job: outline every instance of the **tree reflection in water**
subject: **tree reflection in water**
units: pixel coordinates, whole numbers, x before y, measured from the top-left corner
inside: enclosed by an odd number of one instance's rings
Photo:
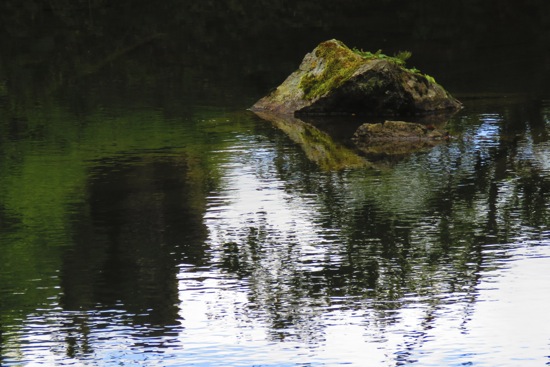
[[[458,115],[453,122],[462,129],[451,143],[437,147],[428,153],[413,155],[390,170],[374,175],[355,170],[326,175],[299,169],[299,160],[289,164],[277,164],[285,150],[253,153],[228,165],[224,207],[208,223],[216,265],[246,280],[251,308],[248,312],[256,318],[260,309],[270,326],[273,338],[281,340],[304,340],[315,344],[324,343],[328,310],[353,310],[364,317],[364,329],[379,335],[391,335],[392,326],[404,322],[404,318],[413,308],[420,323],[405,334],[403,348],[396,358],[403,362],[425,342],[431,329],[436,327],[438,316],[458,307],[459,327],[466,330],[479,292],[481,274],[506,264],[512,250],[525,238],[543,238],[548,224],[547,178],[532,166],[540,164],[525,152],[540,149],[540,145],[534,145],[532,131],[540,130],[542,121],[532,109],[523,128],[508,116],[515,108],[511,108],[498,113]],[[253,203],[246,194],[267,189],[268,194],[257,194]],[[271,182],[256,180],[270,171]],[[525,211],[530,202],[538,206]]]

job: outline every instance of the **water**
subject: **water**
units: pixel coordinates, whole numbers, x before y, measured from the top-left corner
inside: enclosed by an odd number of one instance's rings
[[[162,112],[146,109],[131,117],[102,115],[84,125],[48,129],[42,137],[5,140],[2,169],[2,366],[80,365],[207,366],[464,365],[489,366],[542,365],[549,362],[550,320],[545,307],[550,290],[550,245],[547,148],[548,102],[537,103],[536,118],[509,136],[510,127],[517,123],[506,115],[530,102],[504,99],[475,101],[448,123],[463,130],[450,143],[372,168],[325,170],[307,158],[305,143],[297,144],[284,131],[246,111],[199,109],[182,121],[162,117]],[[33,109],[37,115],[52,115],[47,106]],[[80,138],[59,142],[58,133]]]
[[[536,366],[550,365],[550,317],[547,311],[550,289],[550,116],[545,19],[529,16],[548,6],[532,2],[526,15],[511,6],[474,5],[476,12],[465,17],[461,5],[404,7],[390,12],[393,2],[381,2],[361,16],[369,2],[301,4],[280,6],[279,2],[257,1],[242,7],[235,3],[198,2],[192,6],[169,1],[154,9],[137,2],[123,11],[123,1],[107,7],[94,0],[75,8],[58,5],[46,11],[32,1],[25,1],[32,21],[7,3],[2,6],[5,22],[1,22],[0,59],[0,366]],[[433,76],[460,99],[466,107],[445,123],[455,138],[428,150],[366,163],[348,140],[362,120],[333,121],[267,120],[245,109],[283,79],[318,42],[335,37],[364,50],[413,50],[413,65]]]

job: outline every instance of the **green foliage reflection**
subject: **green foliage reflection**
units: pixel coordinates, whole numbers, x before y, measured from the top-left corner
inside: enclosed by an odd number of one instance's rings
[[[90,184],[93,180],[94,166],[117,165],[119,161],[141,166],[160,160],[167,159],[184,162],[186,186],[190,196],[189,206],[192,216],[200,218],[204,205],[206,187],[217,181],[216,167],[220,158],[205,153],[223,148],[227,134],[235,134],[242,128],[242,115],[227,116],[219,111],[203,111],[200,116],[182,116],[178,119],[168,119],[162,111],[150,108],[143,108],[122,110],[97,108],[91,114],[77,115],[59,104],[49,102],[30,108],[18,108],[3,104],[0,125],[4,133],[0,138],[0,204],[1,232],[0,261],[2,265],[0,281],[8,290],[1,306],[4,311],[17,311],[13,314],[2,311],[2,317],[15,318],[39,308],[41,304],[58,302],[59,272],[64,253],[74,245],[75,220],[89,206]],[[137,185],[147,185],[150,179],[137,181]]]

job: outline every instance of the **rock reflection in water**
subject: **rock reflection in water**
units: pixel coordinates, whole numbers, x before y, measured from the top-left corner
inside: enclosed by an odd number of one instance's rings
[[[312,125],[290,115],[283,115],[260,111],[253,112],[263,119],[270,122],[276,127],[285,133],[291,140],[300,145],[307,157],[323,170],[337,170],[345,168],[354,168],[370,166],[370,163],[351,149],[336,141],[328,134]]]
[[[452,114],[434,114],[426,116],[410,116],[409,120],[417,122],[394,122],[403,125],[417,126],[428,133],[417,135],[411,131],[388,129],[386,136],[378,135],[369,137],[365,133],[371,126],[387,126],[381,124],[382,118],[369,118],[366,123],[364,118],[352,116],[306,116],[298,118],[291,115],[278,114],[262,111],[253,111],[257,116],[271,123],[286,134],[293,141],[299,144],[309,160],[324,170],[338,170],[346,168],[374,167],[397,162],[416,152],[428,151],[437,145],[449,140],[448,131],[444,130],[445,125]]]

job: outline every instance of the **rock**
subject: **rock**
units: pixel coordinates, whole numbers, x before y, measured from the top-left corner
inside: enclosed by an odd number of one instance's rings
[[[360,126],[355,133],[353,139],[369,142],[384,141],[406,141],[425,140],[429,141],[446,139],[448,136],[447,132],[437,129],[433,126],[427,126],[422,124],[402,121],[389,121],[389,120],[382,123],[365,123]]]
[[[257,102],[250,109],[254,111],[268,111],[283,114],[305,115],[310,114],[358,114],[381,115],[400,115],[421,114],[442,111],[455,111],[461,108],[461,103],[455,99],[429,76],[421,74],[416,70],[407,69],[397,58],[388,57],[384,55],[368,57],[350,49],[338,40],[330,40],[321,43],[310,53],[306,54],[298,70],[294,72],[274,91]]]
[[[441,143],[450,139],[449,133],[430,125],[400,121],[386,121],[383,123],[366,123],[360,126],[354,134],[352,139],[360,150],[371,157],[376,156],[403,156],[418,151],[429,149]]]

